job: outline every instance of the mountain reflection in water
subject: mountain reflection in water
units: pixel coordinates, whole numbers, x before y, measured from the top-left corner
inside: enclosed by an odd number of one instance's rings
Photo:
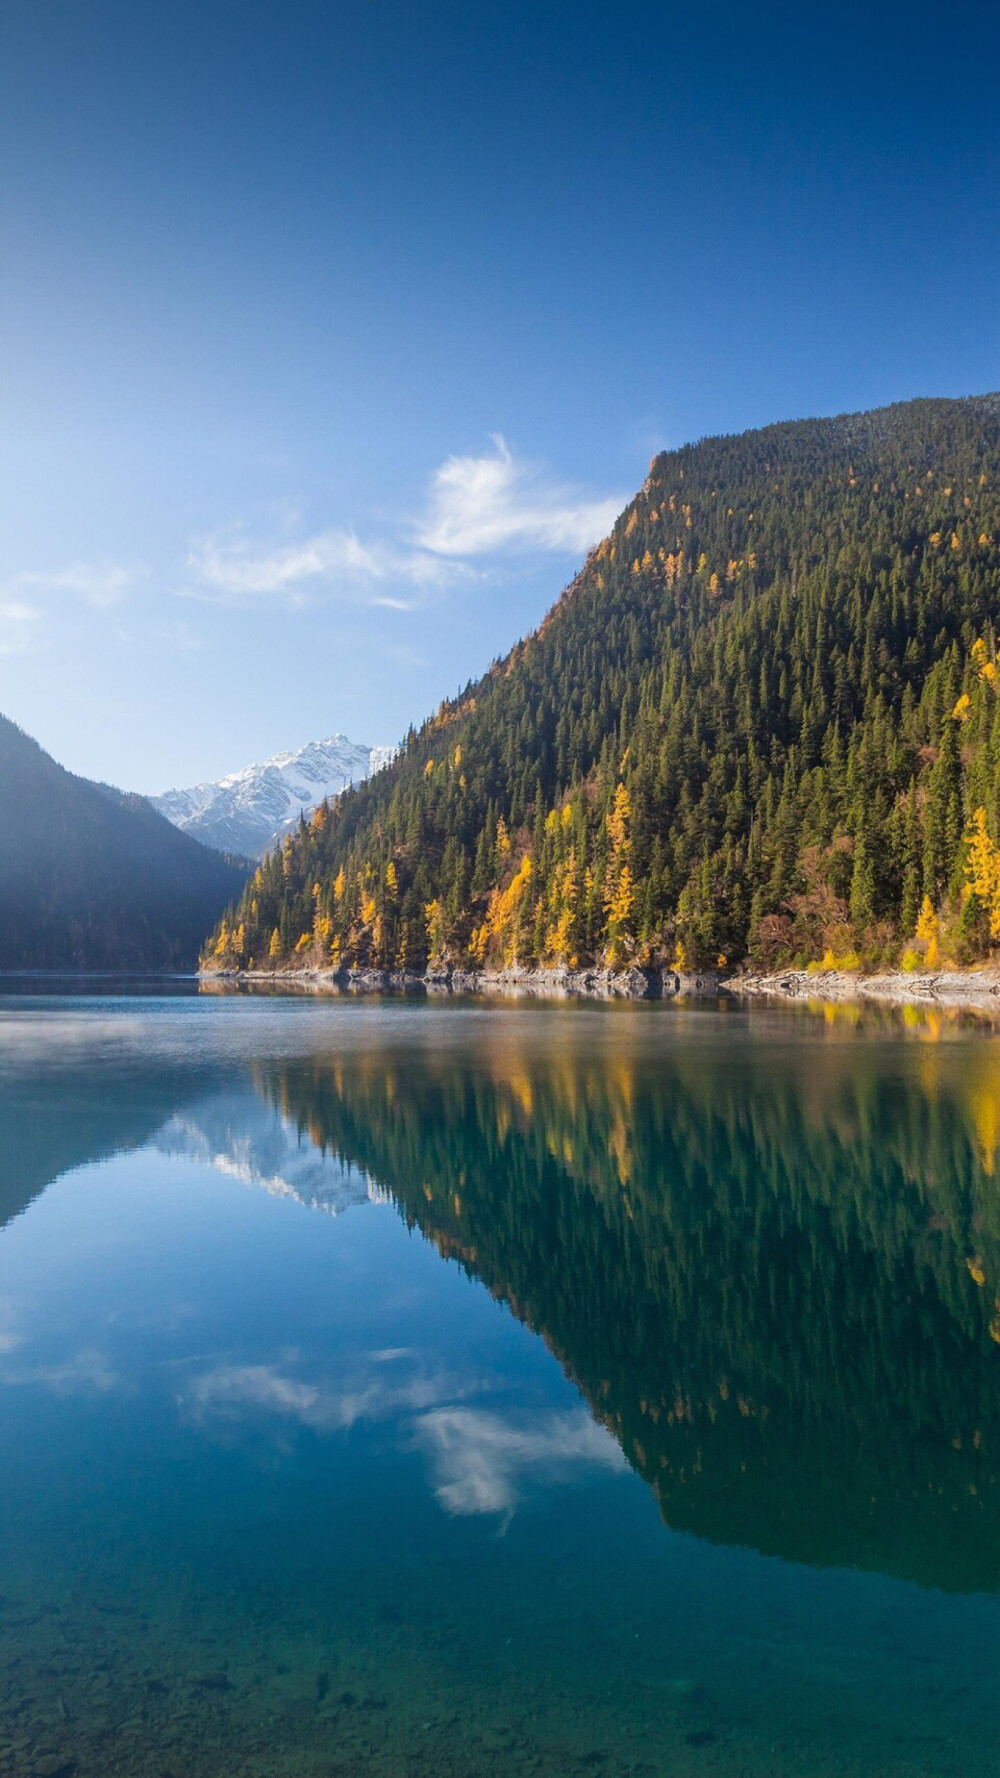
[[[651,1489],[669,1526],[804,1562],[866,1566],[946,1589],[994,1589],[1000,1580],[995,1523],[1000,1497],[1000,1213],[994,1176],[1000,1119],[1000,1054],[991,1042],[906,1050],[848,1045],[739,1049],[720,1070],[682,1047],[554,1053],[512,1041],[493,1052],[315,1058],[255,1070],[255,1085],[311,1143],[377,1182],[416,1228],[540,1334]],[[936,1036],[933,1022],[909,1020],[919,1036]]]
[[[318,1778],[431,1773],[437,1778],[572,1778],[596,1766],[613,1778],[955,1778],[997,1772],[998,1497],[1000,1050],[993,1035],[932,1011],[874,1018],[846,1009],[443,1005],[241,997],[58,1001],[0,1001],[0,1770],[17,1778],[63,1769],[83,1778]]]
[[[1000,1224],[996,1171],[1000,1123],[1000,1048],[982,1034],[951,1045],[939,1013],[916,1013],[885,1023],[886,1042],[837,1040],[860,1017],[855,1008],[825,1008],[829,1041],[793,1041],[735,1043],[723,1067],[698,1044],[652,1043],[649,1019],[623,1019],[612,1054],[582,1010],[557,1035],[508,1013],[499,1041],[480,1019],[461,1043],[376,1044],[192,1068],[181,1055],[149,1062],[125,1051],[101,1091],[58,1068],[0,1097],[6,1158],[0,1215],[6,1221],[65,1169],[139,1146],[216,1166],[235,1177],[331,1212],[387,1195],[410,1224],[539,1333],[653,1493],[669,1526],[802,1562],[868,1567],[949,1590],[994,1590],[1000,1583],[1000,1550],[993,1527],[1000,1500]]]

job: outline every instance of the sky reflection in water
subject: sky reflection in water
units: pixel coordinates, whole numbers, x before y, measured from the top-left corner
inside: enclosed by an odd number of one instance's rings
[[[18,1000],[0,1008],[0,1488],[0,1770],[31,1773],[47,1758],[85,1772],[515,1772],[934,1773],[1000,1770],[989,1725],[995,1715],[1000,1227],[994,1181],[1000,1114],[1000,1061],[991,1035],[932,1017],[862,1021],[757,1009],[440,1006],[238,999]]]

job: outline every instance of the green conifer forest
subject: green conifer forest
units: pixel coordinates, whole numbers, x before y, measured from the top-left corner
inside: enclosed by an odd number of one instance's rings
[[[993,629],[1000,609],[1000,394],[962,400],[921,400],[861,415],[781,424],[740,436],[708,439],[654,458],[645,484],[536,631],[409,735],[391,767],[322,808],[262,864],[208,942],[205,959],[218,968],[288,964],[419,969],[429,964],[779,965],[833,960],[907,966],[982,958],[1000,938],[1000,690]]]

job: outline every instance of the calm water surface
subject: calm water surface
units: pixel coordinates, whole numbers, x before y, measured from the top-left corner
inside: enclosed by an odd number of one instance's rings
[[[997,1774],[1000,1627],[1000,1038],[931,1013],[870,1020],[840,1009],[445,1004],[265,998],[19,996],[0,1001],[0,1774],[191,1778],[568,1774],[803,1778]]]

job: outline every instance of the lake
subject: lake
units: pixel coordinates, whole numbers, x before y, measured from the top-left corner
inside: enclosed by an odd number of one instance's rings
[[[1000,1043],[989,1028],[929,1010],[863,1015],[851,1007],[518,1003],[141,993],[7,996],[0,1004],[0,1764],[4,1777],[280,1778],[499,1778],[499,1774],[760,1778],[999,1774],[1000,1509]]]

